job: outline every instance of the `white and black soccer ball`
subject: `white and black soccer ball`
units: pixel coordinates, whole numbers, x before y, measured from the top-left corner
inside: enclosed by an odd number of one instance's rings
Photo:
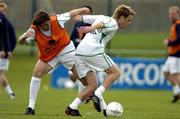
[[[107,106],[106,112],[107,116],[118,117],[122,115],[123,113],[123,108],[121,104],[117,102],[110,102]]]

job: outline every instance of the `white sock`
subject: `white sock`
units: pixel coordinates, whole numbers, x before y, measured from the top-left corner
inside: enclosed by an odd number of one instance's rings
[[[77,109],[79,104],[81,104],[81,102],[82,102],[80,98],[77,98],[68,106],[73,109]]]
[[[40,87],[41,81],[41,79],[36,77],[32,77],[31,79],[30,88],[29,101],[29,108],[30,106],[33,110],[34,109],[37,97]]]
[[[106,110],[107,105],[106,104],[104,99],[101,95],[100,104],[102,110]]]
[[[100,87],[96,89],[95,94],[97,97],[101,98],[102,94],[105,90],[105,88],[101,85]]]
[[[81,81],[78,80],[78,91],[79,93],[85,88],[83,84],[82,85]]]
[[[7,87],[6,85],[5,89],[8,94],[12,94],[13,92],[9,84],[7,84]]]
[[[173,93],[174,95],[178,95],[180,92],[180,88],[177,84],[176,86],[173,86]]]

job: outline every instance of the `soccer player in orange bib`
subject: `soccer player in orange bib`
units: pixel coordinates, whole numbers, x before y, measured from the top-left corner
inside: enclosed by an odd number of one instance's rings
[[[165,64],[163,68],[163,71],[165,76],[170,82],[172,86],[173,92],[173,98],[172,103],[173,103],[177,102],[180,98],[180,9],[176,6],[171,6],[169,9],[169,18],[171,19],[172,23],[170,34],[170,37],[167,39],[165,39],[165,44],[167,45],[168,51],[168,57]]]
[[[38,48],[39,50],[39,58],[34,68],[31,80],[30,86],[29,103],[28,107],[25,112],[26,115],[34,115],[35,113],[35,105],[37,97],[40,87],[40,85],[42,77],[58,65],[63,64],[68,70],[72,70],[74,73],[74,66],[75,48],[73,44],[65,30],[64,25],[67,21],[72,20],[76,21],[76,16],[78,15],[85,14],[90,11],[89,10],[88,8],[84,7],[83,8],[75,9],[68,12],[62,14],[52,15],[43,10],[39,10],[36,12],[32,21],[32,25],[30,27],[24,34],[19,37],[19,44],[26,44],[33,40],[35,40]]]

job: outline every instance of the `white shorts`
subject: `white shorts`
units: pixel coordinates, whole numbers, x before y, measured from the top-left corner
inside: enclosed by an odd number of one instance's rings
[[[0,59],[0,70],[3,70],[7,71],[9,67],[9,59],[1,58]]]
[[[166,61],[164,66],[163,67],[162,71],[163,69],[163,72],[169,72],[171,74],[180,73],[180,58],[169,56]]]
[[[71,70],[73,66],[75,63],[74,61],[75,57],[75,48],[73,42],[71,41],[57,56],[47,63],[53,67],[53,69],[57,67],[57,65],[61,64],[65,66],[64,67],[68,69],[69,70]]]
[[[89,56],[76,55],[75,60],[75,65],[79,78],[81,78],[85,77],[88,71],[103,71],[115,65],[114,61],[107,55],[105,54],[99,54],[101,55]]]

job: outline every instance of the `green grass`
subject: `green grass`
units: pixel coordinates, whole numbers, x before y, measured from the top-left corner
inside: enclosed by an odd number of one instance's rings
[[[77,91],[75,90],[52,89],[50,86],[50,76],[48,75],[43,78],[40,92],[38,98],[36,108],[36,116],[26,116],[23,114],[28,103],[29,90],[29,86],[32,70],[36,61],[36,57],[31,57],[27,55],[19,55],[15,54],[11,63],[10,68],[8,75],[9,81],[12,87],[16,94],[16,100],[10,100],[7,95],[4,89],[1,87],[0,94],[0,119],[67,119],[71,118],[80,119],[116,119],[112,117],[105,118],[101,113],[96,112],[93,108],[92,103],[86,104],[82,104],[79,108],[81,113],[84,117],[74,117],[64,116],[64,110],[68,104],[70,104],[77,95]],[[124,112],[121,119],[180,119],[180,102],[173,104],[170,103],[171,97],[172,95],[170,91],[162,90],[109,90],[104,93],[104,97],[107,102],[117,101],[121,103],[124,108]]]
[[[161,50],[165,49],[165,47],[163,43],[163,39],[167,37],[168,34],[166,33],[119,33],[114,36],[112,41],[111,42],[111,48],[116,49],[148,49]]]
[[[158,58],[165,57],[167,53],[166,52],[166,47],[163,42],[163,39],[167,37],[168,34],[166,33],[117,33],[113,38],[109,44],[108,43],[110,50],[107,50],[110,54],[114,56],[131,57],[143,57]]]

